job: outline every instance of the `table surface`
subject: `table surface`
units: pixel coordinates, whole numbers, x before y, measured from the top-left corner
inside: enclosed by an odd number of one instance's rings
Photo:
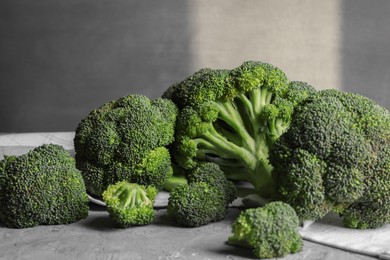
[[[88,218],[72,224],[64,225],[41,226],[24,229],[12,229],[4,227],[0,222],[0,259],[144,259],[255,259],[250,250],[227,245],[226,241],[231,231],[231,225],[240,212],[240,208],[229,208],[226,218],[222,221],[195,228],[187,228],[179,226],[175,221],[168,217],[165,208],[161,208],[156,211],[155,221],[151,225],[123,229],[117,228],[106,212],[105,207],[91,203]],[[356,254],[307,241],[304,241],[304,246],[301,252],[282,258],[287,260],[300,259],[320,259],[367,260],[376,258],[364,255]],[[3,153],[21,154],[22,150],[13,143],[0,143]],[[29,147],[35,145],[30,143]]]
[[[222,259],[254,259],[250,250],[227,245],[226,241],[231,231],[231,224],[240,212],[238,208],[230,208],[226,217],[223,221],[196,228],[185,228],[178,225],[167,216],[166,209],[157,210],[155,221],[150,225],[125,229],[116,228],[114,223],[109,217],[104,207],[91,205],[89,215],[86,219],[67,225],[40,226],[26,229],[11,229],[4,227],[0,227],[0,236],[2,241],[0,245],[0,259],[162,259]],[[363,255],[355,254],[306,241],[304,241],[304,246],[301,252],[282,258],[287,260],[310,259],[321,259],[366,260],[375,258]]]

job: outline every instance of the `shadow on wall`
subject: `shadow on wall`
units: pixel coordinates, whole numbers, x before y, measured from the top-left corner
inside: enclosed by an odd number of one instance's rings
[[[359,0],[346,0],[343,2],[342,15],[342,58],[341,56],[343,70],[342,75],[342,85],[344,90],[359,93],[371,98],[390,110],[390,5],[390,1],[384,0],[371,1]]]
[[[89,0],[83,1],[39,0],[35,1],[23,0],[19,1],[5,0],[0,3],[0,132],[53,131],[74,131],[80,120],[91,110],[111,100],[133,93],[144,94],[151,98],[159,97],[163,91],[173,83],[182,79],[192,72],[190,51],[191,31],[189,22],[191,18],[186,1],[169,0],[165,1],[97,1]]]

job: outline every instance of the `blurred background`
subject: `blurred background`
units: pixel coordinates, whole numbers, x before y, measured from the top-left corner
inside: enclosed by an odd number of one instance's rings
[[[183,79],[203,67],[232,69],[246,60],[258,60],[268,62],[284,70],[290,80],[306,81],[318,89],[335,88],[359,93],[368,96],[390,110],[390,0],[340,0],[315,1],[309,0],[191,0],[138,1],[132,0],[34,0],[1,0],[0,5],[0,132],[74,131],[79,121],[93,109],[107,102],[132,93],[144,94],[150,98],[157,98],[171,85]]]

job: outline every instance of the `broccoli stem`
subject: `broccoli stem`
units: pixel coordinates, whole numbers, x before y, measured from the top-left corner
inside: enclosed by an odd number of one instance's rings
[[[181,176],[175,175],[174,175],[169,178],[169,179],[165,181],[163,185],[163,189],[169,192],[180,185],[184,185],[189,183],[188,182],[184,175],[179,175]]]
[[[253,184],[257,193],[263,197],[267,197],[271,196],[274,190],[274,183],[271,175],[272,167],[268,162],[268,148],[265,134],[257,135],[257,149],[254,151],[247,150],[246,148],[235,145],[222,137],[217,131],[210,129],[203,137],[195,139],[198,144],[198,156],[205,158],[209,154],[213,154],[217,157],[208,157],[207,160],[214,162],[222,166],[229,167],[233,167],[235,172],[229,175],[229,178],[237,180],[247,180]]]
[[[241,138],[241,140],[242,146],[249,150],[253,151],[255,149],[255,145],[254,141],[252,137],[244,127],[244,122],[241,115],[238,111],[236,106],[231,102],[222,102],[224,103],[217,102],[217,104],[219,108],[219,113],[218,118],[228,124]]]
[[[211,124],[209,131],[207,132],[200,138],[194,139],[198,144],[198,153],[203,153],[204,156],[208,153],[214,154],[220,157],[225,158],[230,158],[235,159],[246,162],[250,162],[255,163],[255,158],[252,152],[229,141],[217,132]]]
[[[273,96],[273,93],[269,91],[268,87],[262,86],[264,87],[257,88],[252,90],[248,92],[249,98],[253,104],[252,108],[255,116],[253,122],[255,122],[259,120],[255,118],[258,117],[262,111],[265,105],[270,104],[272,100]]]
[[[272,166],[268,163],[268,159],[266,160],[262,159],[264,160],[259,160],[254,171],[253,179],[251,182],[254,186],[256,193],[265,198],[268,198],[274,195],[275,191],[275,184],[271,174],[272,170]]]
[[[256,191],[259,195],[267,198],[273,195],[275,185],[271,175],[272,167],[268,161],[269,148],[284,129],[284,122],[280,119],[273,119],[269,122],[260,119],[263,108],[272,101],[273,95],[266,87],[261,87],[240,95],[234,101],[220,102],[215,102],[219,110],[218,118],[214,123],[210,123],[208,131],[204,133],[199,137],[193,140],[197,143],[197,156],[206,160],[214,162],[227,170],[227,175],[230,179],[250,181],[254,186]]]
[[[140,206],[140,204],[146,205],[149,204],[150,200],[147,196],[146,193],[140,192],[139,191],[139,190],[134,188],[135,185],[131,184],[128,185],[119,187],[113,194],[113,196],[118,198],[120,205],[125,208],[126,207],[135,207]]]

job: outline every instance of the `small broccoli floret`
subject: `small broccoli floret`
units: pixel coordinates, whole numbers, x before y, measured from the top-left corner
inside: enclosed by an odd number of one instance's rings
[[[168,200],[168,206],[167,210],[169,215],[174,217],[179,224],[190,227],[195,227],[208,224],[209,223],[222,220],[225,216],[226,212],[226,199],[223,191],[215,187],[204,182],[195,182],[195,183],[180,185],[178,186],[170,192],[170,196]]]
[[[46,145],[46,144],[32,150],[25,155],[17,156],[7,156],[0,163],[0,221],[4,223],[7,227],[18,228],[22,228],[33,227],[39,225],[45,225],[66,224],[75,222],[87,217],[88,213],[88,199],[85,186],[80,172],[76,169],[74,160],[66,150],[61,146],[52,144]]]
[[[278,190],[282,200],[293,206],[301,220],[315,220],[320,218],[330,211],[336,212],[343,216],[345,226],[352,228],[374,228],[390,222],[390,184],[389,180],[390,172],[390,113],[385,108],[381,107],[371,100],[361,95],[333,90],[324,90],[308,99],[300,106],[296,110],[289,129],[277,140],[270,152],[270,161],[274,168],[273,174],[279,186]]]
[[[170,191],[170,197],[168,203],[168,213],[176,218],[179,223],[186,226],[198,226],[221,220],[225,217],[226,209],[231,202],[237,197],[237,189],[234,183],[227,180],[224,174],[220,169],[218,165],[210,162],[199,163],[196,168],[186,171],[186,175],[175,175],[168,180],[168,187],[173,187]]]
[[[145,186],[134,183],[130,183],[126,181],[121,181],[114,184],[109,185],[107,189],[102,193],[103,200],[106,204],[110,216],[120,227],[125,228],[138,225],[146,225],[152,223],[154,219],[155,213],[153,206],[155,198],[158,192],[156,188],[152,186]]]
[[[223,191],[225,199],[225,205],[228,206],[233,200],[237,198],[237,188],[233,182],[227,180],[223,172],[216,163],[206,162],[205,163],[201,163],[194,169],[190,171],[187,176],[189,183],[202,182],[208,183],[208,184],[213,186],[222,191]]]
[[[203,162],[212,162],[217,164],[229,179],[249,181],[253,184],[258,194],[265,197],[271,197],[275,192],[275,184],[271,174],[272,168],[268,160],[268,153],[273,144],[290,125],[291,116],[296,106],[315,92],[314,88],[304,83],[298,82],[290,82],[281,70],[269,64],[253,61],[249,61],[232,70],[223,70],[203,69],[167,90],[163,96],[172,100],[178,105],[180,112],[177,122],[177,129],[173,152],[176,162],[185,169],[191,169]]]
[[[249,209],[242,212],[232,225],[232,234],[228,239],[229,244],[253,249],[254,255],[259,258],[270,258],[281,257],[301,251],[303,244],[302,239],[298,232],[299,220],[293,208],[285,203],[279,201],[277,202],[272,202],[261,208]]]
[[[108,186],[122,180],[143,185],[152,185],[159,188],[172,173],[170,153],[166,147],[173,142],[175,122],[178,111],[177,107],[172,101],[165,99],[150,100],[142,95],[130,95],[108,103],[92,111],[79,123],[74,140],[76,164],[81,171],[87,187],[87,191],[93,195],[100,196]]]

